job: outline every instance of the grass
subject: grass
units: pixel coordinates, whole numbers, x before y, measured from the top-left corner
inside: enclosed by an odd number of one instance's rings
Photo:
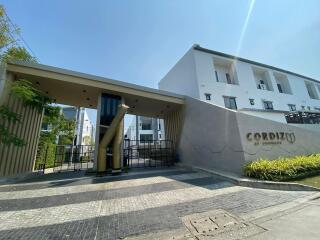
[[[305,178],[310,176],[319,175],[320,171],[320,154],[311,154],[313,155],[306,156],[284,157],[273,160],[263,159],[256,161],[250,162],[244,166],[244,173],[246,176],[255,178],[263,180],[278,181],[285,181]]]
[[[310,177],[299,180],[295,180],[294,182],[303,184],[315,187],[320,188],[320,175],[317,175],[319,176]]]

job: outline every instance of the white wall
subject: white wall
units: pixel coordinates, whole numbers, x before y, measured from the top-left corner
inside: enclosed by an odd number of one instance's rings
[[[308,94],[304,81],[305,79],[289,74],[285,74],[289,82],[292,94],[279,93],[273,73],[275,72],[270,69],[260,67],[258,68],[267,71],[269,77],[272,85],[273,91],[270,91],[257,89],[255,80],[252,68],[254,65],[244,62],[238,61],[234,63],[239,85],[228,84],[216,81],[215,77],[213,59],[220,58],[227,61],[231,61],[230,59],[199,51],[194,50],[194,55],[199,91],[199,99],[205,100],[205,93],[210,93],[212,96],[210,102],[222,106],[224,106],[223,96],[232,96],[236,98],[238,109],[247,108],[264,109],[263,104],[263,100],[268,101],[272,101],[275,110],[289,111],[288,104],[295,104],[298,110],[301,108],[301,105],[310,106],[313,111],[315,107],[320,107],[320,100],[311,99]],[[249,100],[251,98],[255,100],[255,105],[251,106]],[[189,95],[186,92],[181,92],[181,94]],[[320,90],[316,88],[318,92]]]
[[[283,123],[286,123],[286,119],[284,113],[275,112],[271,112],[253,111],[239,111],[242,113],[247,114],[253,116],[259,117],[265,119],[267,119]]]
[[[189,50],[178,62],[167,74],[159,83],[159,89],[169,91],[175,93],[191,96],[195,98],[199,98],[199,94],[198,85],[196,79],[196,71],[194,63],[193,51]]]

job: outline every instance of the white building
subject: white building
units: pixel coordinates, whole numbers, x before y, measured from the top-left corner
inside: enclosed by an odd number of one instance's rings
[[[73,107],[63,107],[62,109],[62,113],[63,113],[66,119],[76,121],[76,140],[75,144],[78,145],[90,145],[94,144],[95,136],[95,125],[91,122],[85,109],[86,108],[80,107],[81,108]]]
[[[127,130],[126,135],[127,139],[134,140],[138,140],[142,142],[147,141],[159,140],[163,140],[165,139],[164,132],[164,121],[161,119],[147,117],[139,116],[135,116]]]
[[[284,123],[320,123],[320,103],[319,99],[320,93],[320,82],[314,79],[295,73],[256,62],[203,48],[198,45],[194,45],[178,62],[159,83],[159,89],[165,90],[185,95],[221,106],[237,110],[252,115]]]

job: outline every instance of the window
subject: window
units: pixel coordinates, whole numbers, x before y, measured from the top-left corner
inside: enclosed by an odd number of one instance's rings
[[[231,109],[237,109],[236,100],[236,98],[234,97],[224,97],[224,99],[225,107]]]
[[[211,94],[207,93],[205,93],[206,100],[211,100]]]
[[[296,111],[296,105],[292,104],[288,104],[289,110],[292,111]]]
[[[309,95],[311,99],[319,99],[318,95],[316,91],[315,86],[314,84],[309,82],[305,82],[305,85]]]
[[[254,104],[254,99],[249,99],[250,105],[254,105],[255,103]]]
[[[263,101],[264,109],[267,110],[273,110],[274,108],[273,107],[273,103],[270,101]]]
[[[141,129],[144,130],[152,130],[152,128],[151,123],[142,123],[141,126],[142,126]]]
[[[122,97],[113,95],[107,94],[102,94],[101,101],[100,123],[102,125],[109,126],[111,123],[117,112],[118,106],[121,102],[121,98]]]
[[[228,84],[232,84],[232,81],[229,73],[226,73],[226,77],[227,81]]]
[[[309,106],[307,106],[307,110],[309,110],[310,112],[311,108],[310,106]]]
[[[140,134],[140,142],[142,143],[146,142],[154,140],[153,139],[153,134]]]
[[[270,76],[269,71],[265,69],[252,66],[253,75],[254,77],[257,88],[258,89],[262,90],[273,91],[272,83],[271,80]]]
[[[289,81],[286,75],[282,73],[277,72],[273,72],[273,76],[274,76],[279,93],[289,94],[293,94],[292,93]]]
[[[301,108],[301,110],[305,110],[305,106],[302,105]]]
[[[219,82],[218,73],[216,70],[215,73],[216,81]]]
[[[313,108],[317,111],[320,111],[320,108],[316,107]]]
[[[216,58],[214,60],[213,58],[214,71],[216,82],[228,84],[239,85],[236,71],[233,61],[228,60],[224,59]]]

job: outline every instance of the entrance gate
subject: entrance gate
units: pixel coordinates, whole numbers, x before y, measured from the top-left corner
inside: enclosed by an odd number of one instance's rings
[[[94,152],[95,146],[93,145],[74,145],[76,146],[68,145],[58,145],[56,146],[55,155],[54,168],[52,169],[56,172],[72,170],[74,171],[81,170],[85,170],[93,167],[94,156]]]
[[[173,146],[172,141],[168,140],[147,140],[143,141],[126,139],[124,142],[123,153],[124,167],[135,168],[155,167],[159,167],[172,166],[174,163],[174,157]]]

